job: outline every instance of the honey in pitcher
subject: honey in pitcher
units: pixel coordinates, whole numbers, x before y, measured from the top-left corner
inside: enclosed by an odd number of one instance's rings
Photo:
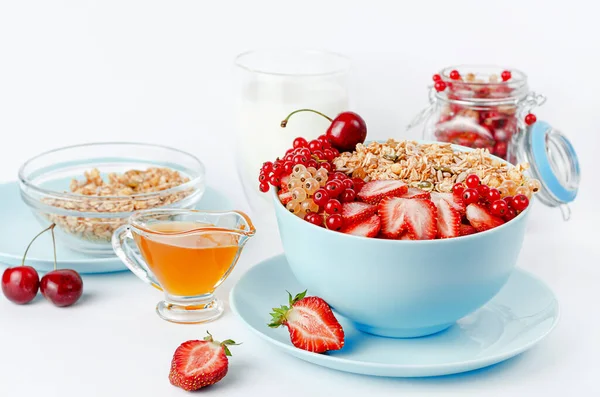
[[[213,292],[219,282],[232,265],[237,254],[238,248],[238,236],[222,231],[211,231],[212,225],[178,221],[170,221],[148,225],[148,230],[162,233],[158,234],[147,233],[143,236],[133,232],[134,238],[141,253],[152,272],[165,291],[171,295],[180,296],[196,296]],[[182,235],[179,233],[199,229],[199,232]]]

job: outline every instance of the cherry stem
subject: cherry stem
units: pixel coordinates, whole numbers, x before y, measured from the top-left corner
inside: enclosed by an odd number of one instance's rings
[[[51,228],[51,233],[53,246],[54,262],[54,270],[57,270],[57,260],[56,249],[56,245],[54,229],[54,223],[53,226]]]
[[[329,121],[331,122],[332,120],[333,119],[324,114],[318,111],[311,109],[298,109],[289,114],[280,124],[282,128],[285,128],[287,124],[290,117],[295,114],[301,112],[312,112],[317,114],[325,118]]]
[[[28,252],[34,241],[41,235],[49,230],[53,230],[56,225],[53,223],[47,228],[38,233],[30,242],[26,249],[22,259],[21,266],[24,266],[25,264],[25,260]],[[55,265],[56,263],[56,258],[55,260]]]

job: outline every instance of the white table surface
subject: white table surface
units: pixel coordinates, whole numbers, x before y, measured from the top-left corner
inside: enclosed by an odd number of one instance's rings
[[[0,182],[14,180],[19,164],[39,152],[64,145],[101,140],[123,140],[167,143],[199,155],[207,165],[210,185],[230,196],[240,210],[249,210],[233,167],[230,100],[232,56],[251,47],[286,45],[325,47],[349,54],[355,63],[353,107],[367,119],[370,138],[417,137],[419,133],[404,134],[402,129],[426,101],[425,86],[434,70],[453,62],[506,62],[526,69],[535,88],[551,98],[537,113],[567,131],[580,153],[584,179],[570,222],[563,222],[558,211],[535,204],[518,266],[534,273],[554,290],[561,306],[561,321],[553,333],[532,350],[508,362],[469,374],[427,379],[396,379],[359,376],[331,370],[300,361],[273,348],[252,333],[228,309],[224,317],[208,325],[177,325],[160,320],[153,310],[162,295],[128,273],[84,277],[84,298],[72,308],[54,308],[39,296],[31,305],[17,306],[0,297],[0,397],[33,396],[182,396],[186,393],[170,385],[167,376],[172,355],[179,343],[204,336],[207,329],[218,338],[231,338],[244,344],[232,348],[230,374],[209,392],[224,396],[263,396],[282,392],[287,396],[369,395],[528,396],[600,395],[600,339],[600,256],[598,248],[598,181],[596,175],[598,146],[597,111],[598,79],[589,79],[598,71],[595,13],[582,13],[560,19],[563,29],[547,29],[549,19],[564,16],[550,7],[506,1],[501,9],[487,2],[447,3],[434,13],[426,3],[410,2],[411,9],[384,10],[386,3],[364,8],[345,2],[307,2],[306,7],[285,6],[280,2],[236,2],[237,12],[230,12],[229,2],[208,3],[193,1],[43,1],[3,2],[0,6],[0,115]],[[244,252],[238,266],[216,294],[224,299],[241,274],[259,261],[281,252],[281,244],[269,219],[253,215],[259,231]],[[447,30],[446,21],[464,35],[484,28],[489,34],[441,47],[438,42]],[[496,19],[468,16],[469,11],[488,16],[486,6],[504,14]],[[471,23],[462,27],[448,15],[455,10]],[[380,38],[386,35],[394,38],[394,45]],[[280,18],[285,14],[296,13],[297,18]],[[399,44],[403,37],[420,38]],[[577,73],[564,73],[577,64]],[[328,17],[341,11],[339,18]]]

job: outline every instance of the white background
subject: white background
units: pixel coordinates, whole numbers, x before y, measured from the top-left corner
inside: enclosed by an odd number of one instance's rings
[[[233,57],[248,49],[277,46],[330,49],[348,55],[353,62],[351,107],[366,119],[370,138],[419,138],[419,131],[404,132],[405,125],[426,103],[426,86],[435,70],[455,63],[495,63],[521,69],[529,75],[531,88],[549,97],[547,103],[535,113],[567,134],[579,152],[584,178],[571,222],[563,223],[558,212],[536,207],[519,265],[537,274],[555,290],[562,307],[562,320],[555,332],[538,347],[513,361],[473,374],[426,380],[377,379],[340,373],[301,362],[274,350],[248,332],[231,313],[209,327],[214,334],[245,341],[234,353],[229,376],[211,391],[224,395],[264,395],[281,391],[287,395],[406,395],[417,394],[478,395],[598,395],[600,387],[592,376],[598,373],[600,323],[597,308],[600,258],[591,241],[598,236],[598,115],[600,88],[600,26],[593,2],[489,1],[398,2],[384,1],[163,1],[97,1],[1,0],[0,9],[0,181],[14,180],[19,165],[32,155],[58,146],[101,140],[122,140],[164,143],[190,151],[207,163],[210,185],[228,193],[242,210],[245,204],[233,166],[232,141]],[[0,396],[29,396],[184,395],[168,384],[167,375],[171,354],[180,342],[203,336],[204,326],[178,326],[161,321],[152,311],[160,295],[129,275],[85,277],[86,297],[78,306],[63,311],[39,302],[22,308],[0,300]],[[268,230],[256,238],[236,270],[219,292],[223,297],[242,272],[257,261],[280,251],[278,237]]]

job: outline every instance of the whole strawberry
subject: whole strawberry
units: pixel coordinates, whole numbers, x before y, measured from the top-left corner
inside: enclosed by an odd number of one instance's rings
[[[228,360],[227,356],[231,356],[228,346],[237,344],[231,340],[226,340],[222,342],[215,341],[208,331],[208,335],[202,340],[192,340],[182,343],[175,351],[172,361],[169,375],[169,379],[172,384],[187,391],[193,391],[219,382],[228,373]]]
[[[344,332],[340,324],[335,317],[329,305],[321,298],[312,296],[305,297],[307,290],[293,297],[288,291],[289,299],[289,306],[283,306],[273,309],[272,320],[268,327],[276,328],[282,325],[286,326],[290,334],[291,342],[295,347],[312,352],[319,353],[332,350],[340,350],[344,345]]]

